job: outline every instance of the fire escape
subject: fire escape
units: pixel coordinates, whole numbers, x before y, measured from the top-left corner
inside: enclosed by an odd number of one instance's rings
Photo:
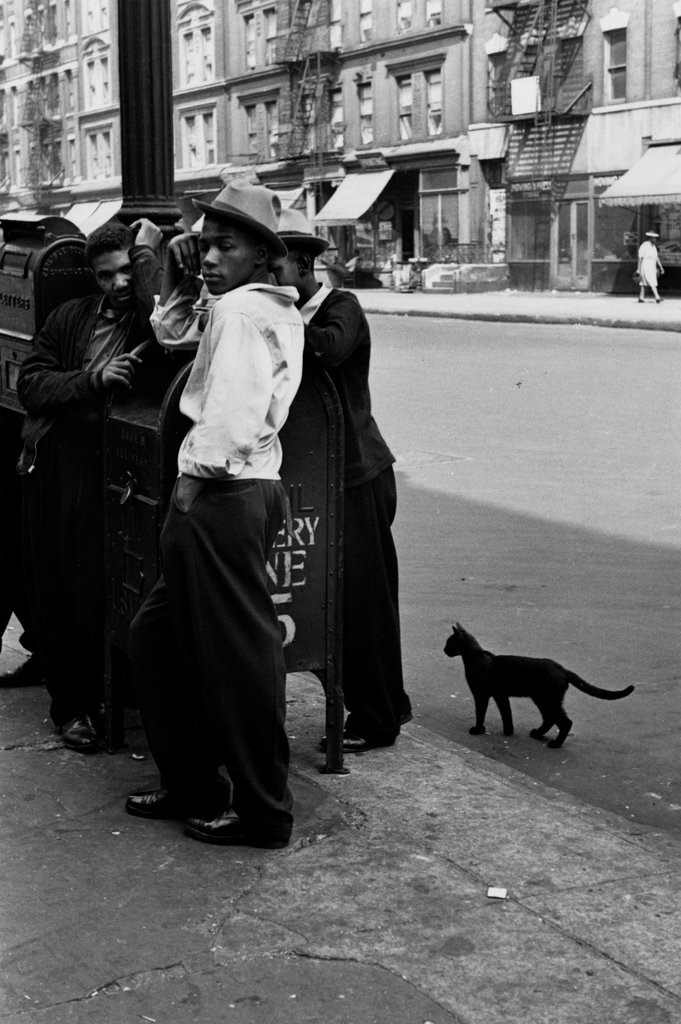
[[[61,157],[61,117],[57,71],[50,74],[58,62],[58,55],[51,47],[57,37],[54,7],[45,8],[41,7],[26,13],[24,30],[19,60],[29,68],[29,78],[21,99],[19,126],[27,132],[29,162],[24,184],[34,203],[39,205],[45,191],[52,187],[63,172]]]
[[[282,27],[278,40],[277,63],[287,68],[288,80],[280,94],[279,123],[280,155],[283,159],[298,160],[303,157],[319,172],[314,177],[319,178],[325,162],[334,150],[334,131],[331,121],[330,89],[338,76],[338,57],[330,42],[330,0],[280,0],[277,9],[277,24]]]
[[[554,180],[555,176],[569,172],[591,108],[592,77],[585,70],[583,60],[583,36],[590,17],[588,0],[488,0],[488,10],[498,15],[507,27],[507,49],[500,55],[490,80],[488,104],[490,114],[495,120],[513,122],[507,162],[509,173]]]

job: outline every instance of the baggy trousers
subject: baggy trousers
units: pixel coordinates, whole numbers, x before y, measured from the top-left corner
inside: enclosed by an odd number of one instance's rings
[[[54,724],[60,727],[76,716],[98,713],[102,702],[105,640],[104,494],[101,442],[101,422],[65,418],[54,424],[38,444],[34,471],[23,477],[23,553],[31,623],[51,702],[50,714]]]
[[[346,722],[347,731],[379,744],[391,744],[400,732],[400,716],[409,700],[404,693],[398,596],[398,563],[391,527],[396,511],[396,489],[394,471],[390,466],[371,481],[346,489],[344,511],[344,590],[343,679],[345,706],[349,713]]]
[[[135,688],[151,752],[160,772],[162,785],[175,795],[189,815],[210,819],[229,808],[229,794],[217,768],[225,766],[232,786],[231,805],[247,828],[269,838],[289,838],[292,825],[292,797],[287,783],[289,754],[285,725],[285,666],[281,631],[267,584],[266,561],[284,516],[285,491],[279,481],[255,480],[196,482],[198,493],[190,503],[179,504],[176,484],[161,538],[163,573],[132,623],[130,645]]]

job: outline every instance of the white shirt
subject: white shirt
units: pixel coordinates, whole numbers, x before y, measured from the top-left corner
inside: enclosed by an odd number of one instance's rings
[[[304,332],[302,319],[294,304],[298,297],[297,289],[257,283],[235,289],[218,298],[211,310],[206,327],[201,336],[193,366],[180,401],[180,409],[193,423],[179,450],[178,472],[201,478],[242,479],[255,478],[278,479],[282,456],[278,433],[286,420],[290,406],[301,381]]]

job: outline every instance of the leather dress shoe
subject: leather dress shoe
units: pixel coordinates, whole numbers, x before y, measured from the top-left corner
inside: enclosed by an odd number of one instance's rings
[[[0,688],[9,688],[24,687],[44,684],[45,680],[38,666],[37,659],[31,656],[14,670],[8,671],[0,674]]]
[[[61,726],[58,731],[62,738],[65,747],[80,753],[95,753],[99,748],[99,741],[97,732],[89,715],[78,716]]]
[[[252,832],[245,829],[241,820],[234,812],[228,811],[209,821],[198,818],[187,818],[185,822],[185,835],[203,842],[218,845],[244,845],[268,849],[281,849],[288,845],[288,838],[269,837]]]
[[[125,810],[131,815],[149,819],[183,819],[185,815],[180,807],[176,798],[163,788],[150,791],[143,791],[130,794],[125,802]]]
[[[344,730],[342,741],[342,749],[344,753],[359,753],[370,750],[393,745],[394,741],[387,743],[381,743],[372,741],[348,732]],[[325,735],[321,740],[318,748],[321,752],[325,753],[327,749],[327,738]]]

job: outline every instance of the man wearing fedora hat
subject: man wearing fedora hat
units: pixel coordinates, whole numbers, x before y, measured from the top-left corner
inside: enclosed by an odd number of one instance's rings
[[[294,304],[297,292],[269,284],[268,261],[287,252],[277,232],[280,201],[270,189],[234,181],[211,201],[194,200],[204,217],[198,244],[203,281],[214,300],[179,407],[192,424],[177,454],[179,473],[161,539],[163,574],[131,625],[131,656],[142,719],[161,778],[160,789],[130,794],[126,811],[142,818],[182,818],[188,836],[208,843],[278,848],[287,845],[292,827],[292,800],[288,784],[288,744],[285,729],[285,668],[281,632],[267,584],[266,559],[284,518],[285,497],[279,474],[282,453],[278,437],[302,374],[303,324]]]
[[[638,303],[644,302],[645,286],[650,287],[656,302],[660,304],[662,300],[659,295],[657,287],[657,271],[664,275],[664,269],[660,261],[656,243],[660,235],[652,230],[645,233],[645,239],[638,251],[638,265],[637,270],[640,289]]]
[[[305,355],[320,362],[332,379],[339,395],[343,413],[345,438],[344,571],[343,681],[347,714],[342,747],[348,754],[393,744],[403,724],[411,719],[411,704],[403,686],[398,595],[398,562],[391,529],[396,509],[396,490],[392,455],[372,415],[369,379],[371,338],[368,323],[357,298],[350,292],[322,285],[314,276],[314,257],[327,249],[329,243],[314,234],[301,211],[287,209],[280,216],[279,233],[289,252],[270,261],[270,270],[280,285],[296,287],[300,297],[297,304],[305,324]]]

